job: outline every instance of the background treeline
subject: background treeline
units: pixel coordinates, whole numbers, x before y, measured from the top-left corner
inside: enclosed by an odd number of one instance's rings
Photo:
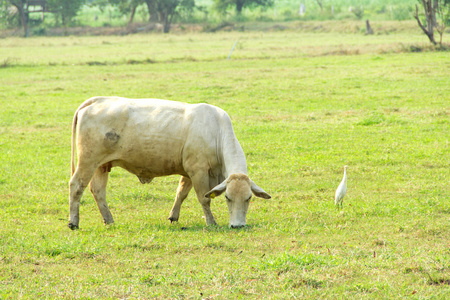
[[[412,19],[415,11],[416,0],[304,0],[49,0],[45,1],[9,0],[0,0],[0,29],[23,28],[26,35],[31,34],[36,35],[45,34],[47,28],[58,27],[89,26],[96,27],[123,26],[138,22],[148,22],[161,25],[164,32],[169,32],[171,23],[214,24],[226,21],[261,21],[265,22],[276,21],[307,20],[346,20],[366,18],[372,20],[403,20]]]

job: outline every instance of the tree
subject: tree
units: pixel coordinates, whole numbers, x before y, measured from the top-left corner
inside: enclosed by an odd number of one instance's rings
[[[145,0],[96,0],[94,5],[96,5],[101,9],[105,6],[109,4],[114,7],[116,7],[122,16],[126,16],[129,15],[128,20],[128,24],[131,24],[133,22],[136,10],[138,6],[142,4]]]
[[[180,3],[182,1],[178,0],[155,0],[156,4],[157,11],[159,15],[159,19],[163,24],[163,28],[164,33],[168,33],[170,30],[171,25],[173,18],[174,17],[176,13],[176,9]]]
[[[6,14],[0,16],[6,20],[1,20],[8,22],[12,20],[16,19],[19,26],[23,28],[25,37],[29,36],[28,35],[30,18],[30,13],[34,13],[39,12],[43,13],[45,12],[49,12],[47,5],[49,1],[45,0],[8,0],[4,1],[0,1],[0,10],[6,10]],[[9,11],[11,7],[15,7],[15,11],[12,15]],[[29,10],[29,6],[33,6],[33,10]]]
[[[159,16],[157,12],[157,4],[155,0],[144,0],[145,4],[146,3],[149,15],[149,21],[152,22],[159,22]]]
[[[119,11],[124,15],[130,14],[129,25],[133,21],[134,15],[138,6],[146,3],[149,14],[149,22],[159,22],[163,23],[164,33],[168,33],[170,30],[171,24],[175,15],[178,13],[178,9],[182,8],[185,9],[191,9],[196,6],[194,0],[107,0],[112,5],[118,7]]]
[[[321,0],[316,0],[316,1],[319,6],[321,10],[322,13],[323,10],[323,5]]]
[[[139,6],[145,3],[147,6],[150,18],[149,19],[150,22],[159,22],[158,14],[157,13],[155,4],[155,0],[94,0],[93,5],[98,6],[100,10],[103,10],[108,4],[114,7],[119,11],[122,16],[126,16],[129,15],[128,20],[128,26],[133,22],[136,11]]]
[[[357,18],[357,19],[361,20],[363,18],[364,12],[364,8],[361,4],[361,6],[357,6],[353,8],[352,7],[352,12]]]
[[[439,22],[436,22],[436,30],[440,35],[440,45],[442,46],[443,35],[445,31],[447,24],[450,23],[450,0],[444,0],[446,1],[441,1],[441,3],[438,8],[436,12],[437,13]]]
[[[434,37],[434,28],[440,35],[440,45],[442,45],[442,40],[443,36],[450,14],[450,0],[418,0],[421,4],[424,11],[424,15],[425,19],[421,20],[421,18],[419,15],[419,9],[416,3],[416,9],[414,17],[417,21],[419,26],[429,39],[432,44],[436,45],[437,43]]]
[[[49,8],[57,17],[61,18],[62,26],[66,27],[73,22],[73,18],[77,15],[80,9],[85,2],[85,0],[48,0],[47,3]]]
[[[29,16],[27,6],[27,1],[25,0],[10,0],[6,2],[8,3],[16,8],[18,12],[20,19],[20,23],[24,30],[24,37],[28,36],[28,26]]]
[[[246,7],[265,6],[271,6],[274,4],[274,0],[213,0],[215,1],[214,5],[216,10],[222,13],[226,13],[227,9],[231,7],[235,7],[236,13],[239,17],[240,15],[241,17],[242,9]]]

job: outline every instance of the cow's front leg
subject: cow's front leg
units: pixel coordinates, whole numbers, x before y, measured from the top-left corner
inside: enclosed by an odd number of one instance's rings
[[[209,198],[204,198],[203,196],[203,198],[200,202],[202,206],[206,222],[207,225],[217,225],[210,208],[211,199]],[[198,195],[197,195],[198,197],[200,196]]]
[[[114,222],[112,215],[108,207],[106,199],[106,188],[108,177],[108,173],[111,169],[106,169],[103,167],[99,167],[94,174],[89,186],[90,190],[93,195],[102,216],[105,224],[110,224]]]
[[[210,208],[211,199],[204,196],[210,189],[209,182],[209,178],[208,173],[202,174],[199,171],[192,179],[193,183],[197,196],[198,200],[202,206],[207,225],[215,225],[217,224],[214,218]]]
[[[177,221],[178,221],[180,212],[181,206],[183,202],[186,198],[188,194],[192,187],[192,182],[190,178],[185,176],[182,176],[179,183],[177,190],[176,198],[171,211],[168,219],[172,222]]]
[[[92,177],[94,171],[89,169],[85,169],[78,167],[76,171],[72,177],[69,183],[69,225],[68,223],[69,228],[73,230],[79,228],[79,214],[80,200],[87,185],[90,181]]]

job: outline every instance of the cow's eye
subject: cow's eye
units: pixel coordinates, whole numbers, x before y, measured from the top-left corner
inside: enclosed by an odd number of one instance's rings
[[[225,195],[226,200],[230,202],[231,202],[231,199],[227,197],[229,196]]]
[[[251,194],[250,197],[245,201],[248,202],[251,200],[252,196]]]

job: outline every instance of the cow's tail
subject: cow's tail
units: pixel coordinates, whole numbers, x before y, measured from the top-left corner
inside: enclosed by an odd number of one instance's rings
[[[78,115],[79,111],[86,107],[91,105],[100,99],[102,99],[99,97],[94,97],[87,100],[80,105],[76,111],[73,118],[72,127],[72,131],[71,152],[71,173],[72,177],[75,172],[75,155],[76,143],[77,131],[76,133],[78,119]]]

